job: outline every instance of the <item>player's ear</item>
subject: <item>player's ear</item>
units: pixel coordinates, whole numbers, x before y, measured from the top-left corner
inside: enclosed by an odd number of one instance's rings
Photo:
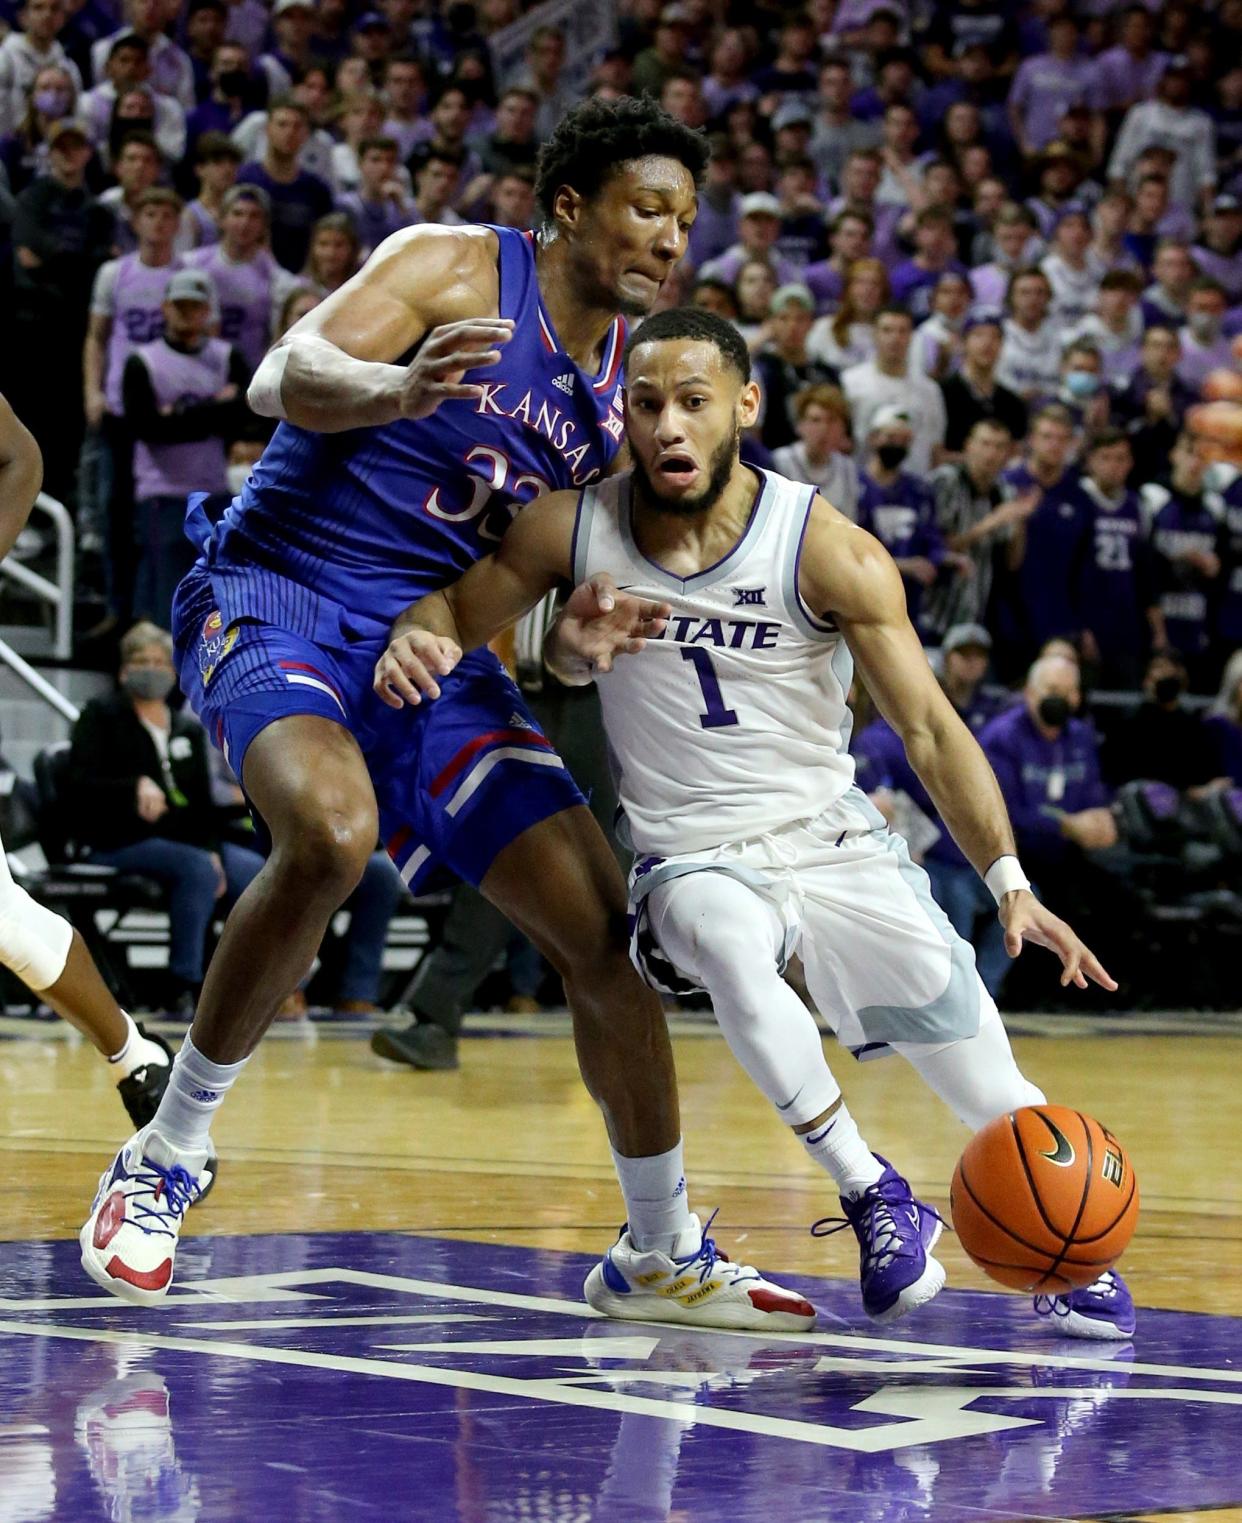
[[[580,217],[583,204],[582,196],[571,187],[566,185],[558,188],[554,196],[552,206],[553,221],[558,227],[568,230],[576,226]]]
[[[756,381],[752,379],[745,384],[739,393],[737,404],[737,417],[739,425],[742,429],[749,429],[758,421],[762,397],[761,389]]]

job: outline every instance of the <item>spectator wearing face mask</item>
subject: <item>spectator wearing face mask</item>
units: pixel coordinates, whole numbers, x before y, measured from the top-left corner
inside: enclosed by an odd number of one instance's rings
[[[1120,269],[1110,271],[1102,277],[1093,310],[1066,335],[1068,343],[1089,342],[1099,351],[1104,382],[1111,387],[1125,387],[1138,368],[1143,327],[1139,306],[1142,283],[1137,274],[1129,270]]]
[[[66,22],[66,12],[60,0],[27,0],[18,13],[22,29],[10,31],[0,44],[0,132],[12,131],[23,118],[30,93],[37,76],[43,69],[53,66],[63,69],[70,77],[76,94],[83,86],[78,66],[69,57],[58,37]]]
[[[37,175],[47,173],[50,133],[55,125],[72,117],[76,98],[76,89],[71,74],[59,65],[52,65],[40,70],[33,82],[24,112],[13,131],[0,136],[0,174],[7,175],[8,189],[15,196],[20,194]]]
[[[1234,369],[1236,364],[1229,339],[1222,330],[1228,305],[1228,298],[1224,287],[1214,279],[1202,277],[1192,282],[1187,300],[1185,325],[1180,332],[1181,354],[1177,368],[1177,375],[1191,391],[1201,392],[1208,375],[1215,369]]]
[[[1178,653],[1171,649],[1155,653],[1148,662],[1142,683],[1143,700],[1136,711],[1114,731],[1104,753],[1104,772],[1114,789],[1133,779],[1156,780],[1181,791],[1202,788],[1218,775],[1218,758],[1213,736],[1201,716],[1184,705],[1188,682],[1186,667]]]
[[[155,879],[166,891],[170,925],[169,966],[162,997],[166,1008],[192,1014],[194,992],[202,980],[205,938],[218,900],[233,901],[263,866],[258,853],[221,841],[218,814],[212,802],[207,736],[198,721],[170,709],[167,701],[176,684],[170,635],[152,623],[139,623],[121,641],[118,691],[87,703],[72,729],[69,796],[75,837],[89,850],[93,861]]]
[[[1025,868],[1051,904],[1058,903],[1059,892],[1083,864],[1087,854],[1115,845],[1118,834],[1101,774],[1096,731],[1077,715],[1081,700],[1078,665],[1063,656],[1045,656],[1036,661],[1028,672],[1021,703],[986,724],[979,738],[999,782]]]
[[[1066,347],[1062,361],[1060,384],[1051,401],[1063,407],[1070,416],[1080,439],[1085,432],[1093,432],[1106,426],[1109,420],[1110,396],[1102,372],[1102,359],[1098,348],[1088,340],[1075,340]]]

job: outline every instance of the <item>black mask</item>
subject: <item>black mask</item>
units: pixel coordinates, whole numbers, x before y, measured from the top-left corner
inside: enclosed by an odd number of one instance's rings
[[[1041,699],[1038,706],[1038,715],[1042,722],[1050,728],[1059,729],[1064,727],[1071,716],[1071,709],[1068,700],[1060,695],[1049,695]]]
[[[222,94],[227,98],[234,98],[243,96],[247,91],[249,84],[249,77],[246,71],[237,69],[223,71],[217,78],[217,85]]]
[[[890,471],[898,470],[908,456],[908,446],[894,443],[886,443],[878,446],[875,451],[877,458],[884,469]]]
[[[1180,678],[1174,675],[1167,675],[1156,680],[1153,685],[1153,694],[1157,704],[1164,705],[1173,703],[1182,695],[1183,686]]]

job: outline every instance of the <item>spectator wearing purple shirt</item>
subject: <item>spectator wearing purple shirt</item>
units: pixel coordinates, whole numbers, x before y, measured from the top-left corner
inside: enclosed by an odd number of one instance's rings
[[[892,299],[906,305],[914,318],[921,320],[930,315],[933,292],[942,274],[949,272],[966,275],[965,269],[956,258],[956,244],[951,213],[940,207],[927,207],[916,217],[914,238],[916,254],[893,269],[891,280]]]
[[[1096,98],[1101,109],[1120,115],[1138,101],[1152,97],[1166,66],[1168,55],[1153,48],[1154,20],[1144,5],[1130,5],[1123,13],[1118,44],[1104,51],[1096,60]]]
[[[1027,269],[1036,263],[1042,251],[1034,215],[1029,209],[1011,202],[1002,207],[995,219],[992,236],[994,256],[991,262],[973,267],[970,276],[976,307],[987,310],[998,310],[1005,305],[1011,281],[1018,271]]]
[[[778,96],[788,98],[796,96],[814,97],[817,87],[815,62],[818,40],[814,24],[805,13],[794,13],[786,17],[780,28],[776,55],[771,64],[756,70],[753,75],[754,82],[761,96]]]
[[[1216,196],[1204,220],[1202,235],[1192,249],[1193,258],[1201,273],[1219,282],[1225,289],[1231,304],[1242,302],[1242,199],[1232,195]]]
[[[186,136],[191,152],[200,136],[208,132],[230,134],[254,104],[254,91],[246,51],[236,43],[225,42],[216,49],[211,65],[209,93],[203,102],[190,111],[186,119]]]
[[[829,244],[831,252],[827,258],[809,265],[803,273],[803,279],[815,298],[817,311],[822,313],[837,306],[842,298],[848,271],[856,260],[870,256],[873,224],[865,214],[846,210],[833,218],[829,226]],[[700,192],[700,220],[702,216],[702,192]]]
[[[1159,324],[1181,325],[1185,317],[1186,305],[1195,276],[1194,265],[1187,245],[1175,240],[1162,240],[1157,248],[1153,265],[1153,283],[1144,291],[1142,299],[1142,314],[1146,325]]]
[[[933,495],[922,478],[903,470],[914,436],[909,417],[897,404],[886,404],[875,410],[870,428],[866,469],[861,473],[857,522],[881,541],[892,556],[904,583],[910,621],[920,629],[920,610],[925,589],[933,585],[941,575],[973,570],[967,558],[948,553],[937,522]]]
[[[1054,905],[1086,863],[1085,854],[1113,846],[1117,840],[1117,830],[1100,770],[1097,736],[1090,723],[1075,717],[1082,701],[1079,668],[1067,657],[1053,655],[1036,660],[1027,674],[1022,703],[992,719],[978,738],[997,776],[1024,864],[1040,892]]]
[[[359,238],[363,260],[388,236],[413,222],[416,214],[406,198],[398,178],[398,146],[395,139],[379,136],[362,139],[358,147],[360,181],[358,189],[337,197],[337,207],[351,216]]]
[[[737,103],[757,100],[759,92],[751,77],[751,54],[745,33],[731,27],[721,32],[711,53],[709,71],[703,79],[704,98],[712,118],[721,118]]]
[[[842,175],[841,194],[829,203],[825,215],[831,220],[848,210],[860,213],[869,218],[872,224],[873,253],[887,263],[895,262],[897,256],[895,234],[902,212],[901,205],[877,203],[876,195],[882,172],[880,154],[873,150],[857,150],[849,155]]]
[[[781,206],[775,195],[760,191],[743,196],[740,204],[739,241],[717,258],[708,262],[699,273],[703,276],[719,279],[730,285],[734,283],[744,263],[752,259],[760,259],[768,263],[772,269],[778,285],[798,283],[800,272],[798,266],[775,251],[775,246],[781,230]]]
[[[310,134],[310,114],[301,103],[288,98],[275,102],[268,116],[265,153],[262,161],[242,165],[237,182],[257,185],[268,194],[272,209],[272,252],[286,270],[299,271],[305,262],[313,224],[332,210],[332,194],[326,183],[301,168],[298,157]]]
[[[1181,356],[1178,363],[1177,374],[1190,390],[1200,393],[1209,374],[1216,369],[1236,369],[1230,341],[1223,331],[1223,324],[1228,305],[1228,300],[1224,287],[1211,278],[1199,278],[1192,282],[1187,300],[1186,324],[1180,332]]]
[[[1096,82],[1096,65],[1079,52],[1080,35],[1078,20],[1066,11],[1052,17],[1048,24],[1049,51],[1026,59],[1019,65],[1008,98],[1009,118],[1019,150],[1028,158],[1041,150],[1058,136],[1062,114],[1069,105],[1092,105]]]
[[[121,30],[139,35],[149,45],[150,83],[155,90],[176,100],[185,112],[191,111],[197,103],[193,65],[187,54],[165,34],[168,16],[165,0],[126,0],[125,11],[127,26]],[[91,50],[92,76],[98,80],[104,76],[106,62],[113,42],[119,34],[95,42]]]
[[[272,330],[273,313],[294,285],[294,277],[277,264],[268,248],[269,206],[263,191],[255,185],[234,186],[224,197],[220,241],[186,255],[186,265],[206,274],[215,290],[219,311],[219,336],[236,349],[253,373],[274,337]]]
[[[710,139],[712,151],[698,197],[698,213],[689,235],[688,261],[696,269],[719,257],[735,244],[739,235],[740,210],[742,198],[737,189],[737,154],[728,138],[721,134],[713,134]]]
[[[1087,517],[1077,486],[1077,472],[1070,463],[1075,441],[1074,421],[1065,408],[1052,403],[1033,417],[1025,461],[1005,472],[1002,479],[1011,498],[1035,502],[1031,513],[1015,525],[1007,556],[1011,575],[996,612],[997,635],[1004,637],[1012,667],[1022,668],[1052,637],[1075,638],[1082,624],[1076,597],[1077,572],[1086,544]]]

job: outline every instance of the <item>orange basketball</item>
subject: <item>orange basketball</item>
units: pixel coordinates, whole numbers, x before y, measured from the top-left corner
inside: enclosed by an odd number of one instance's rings
[[[1139,1211],[1138,1183],[1119,1140],[1097,1121],[1070,1108],[1046,1104],[1019,1109],[988,1124],[970,1140],[954,1172],[950,1200],[953,1225],[968,1256],[993,1279],[1015,1290],[1057,1295],[1089,1284],[1118,1261],[1133,1235]]]

